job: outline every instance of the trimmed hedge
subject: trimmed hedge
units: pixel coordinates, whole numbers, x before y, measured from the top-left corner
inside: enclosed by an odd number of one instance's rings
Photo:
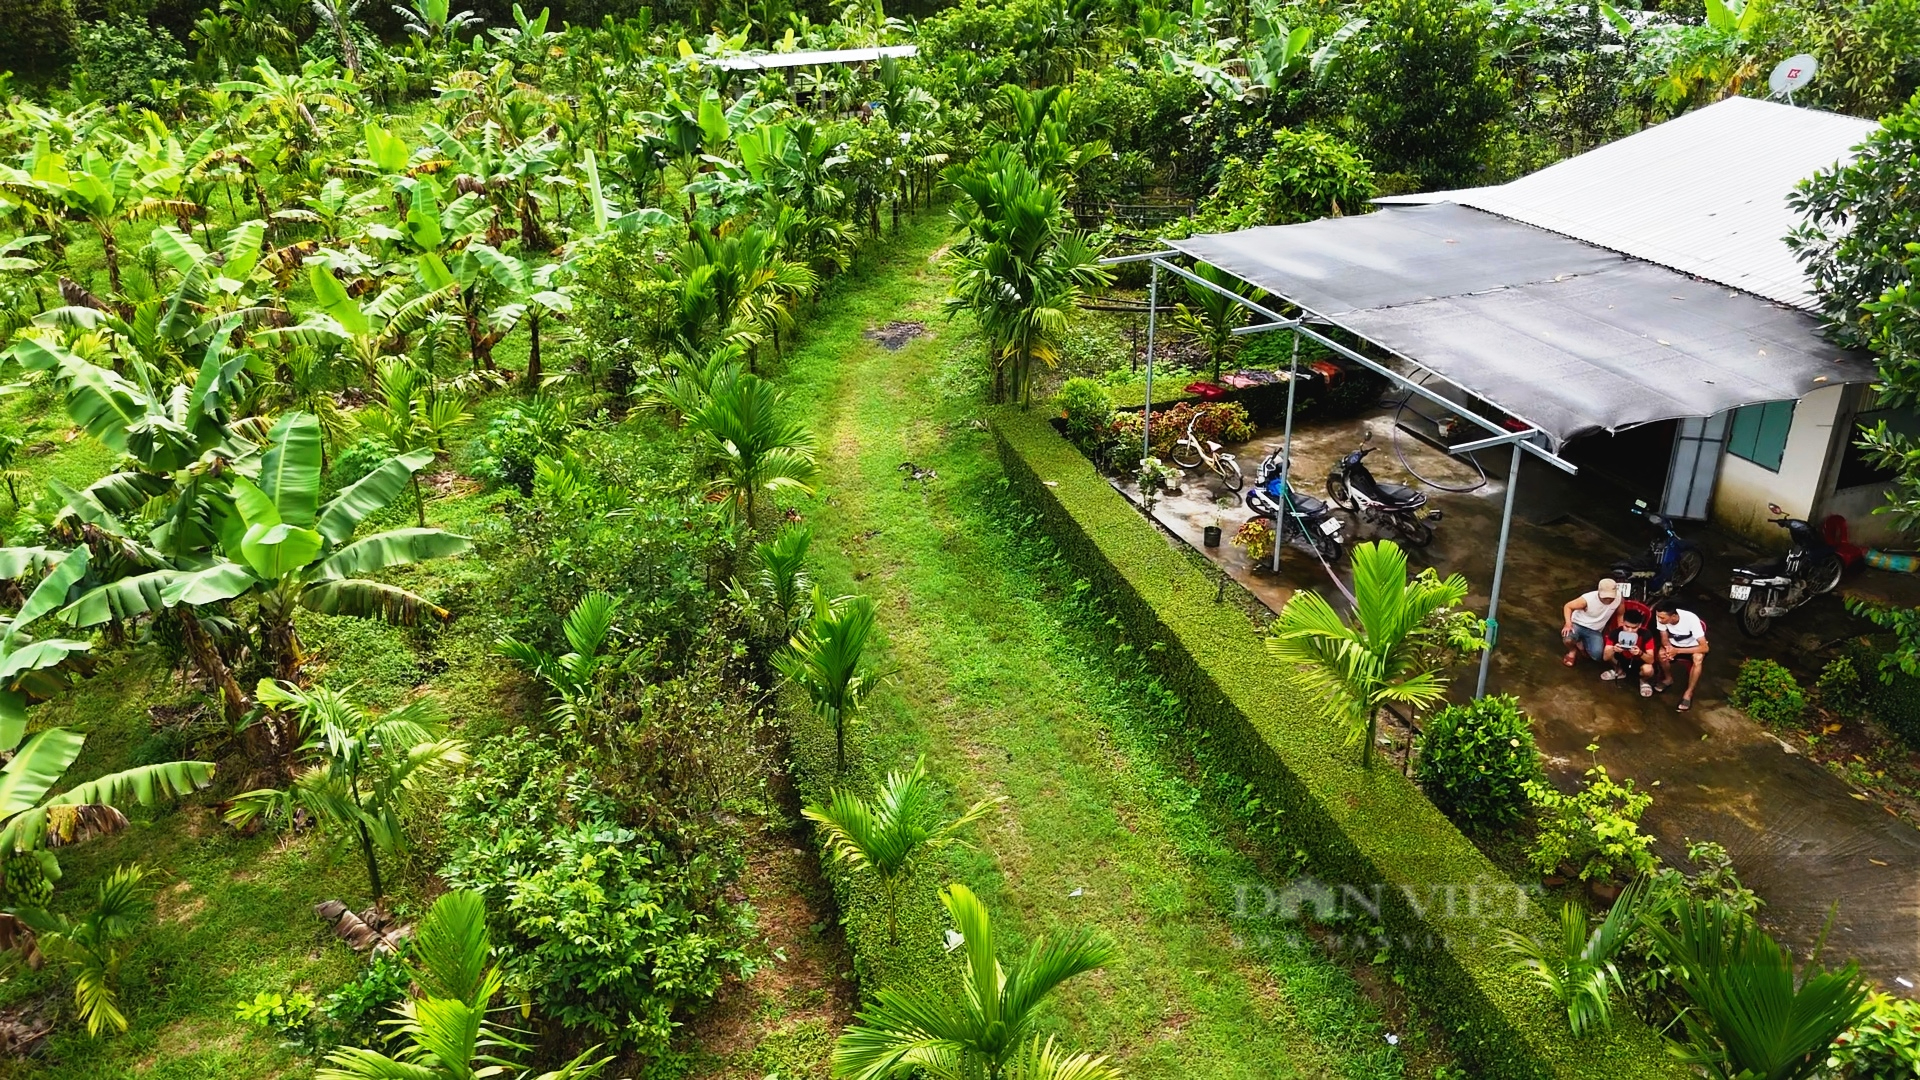
[[[1233,607],[1215,603],[1216,585],[1127,501],[1037,412],[1000,409],[991,423],[1013,489],[1032,505],[1074,566],[1104,592],[1126,630],[1217,748],[1225,749],[1268,805],[1280,807],[1287,842],[1305,851],[1313,874],[1337,888],[1352,887],[1380,904],[1380,921],[1396,943],[1397,968],[1418,1000],[1448,1031],[1452,1050],[1483,1080],[1687,1076],[1653,1031],[1620,1009],[1615,1031],[1574,1040],[1563,1012],[1493,947],[1501,927],[1528,933],[1551,933],[1541,911],[1516,901],[1518,889],[1403,776],[1385,766],[1366,770],[1303,689],[1268,662],[1259,631]],[[1505,898],[1473,911],[1475,897]]]

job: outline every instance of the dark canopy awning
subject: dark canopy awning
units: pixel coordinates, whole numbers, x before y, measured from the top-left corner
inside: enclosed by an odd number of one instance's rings
[[[1874,381],[1870,359],[1826,342],[1814,317],[1767,300],[1474,209],[1443,203],[1172,241],[1169,246],[1306,309],[1310,313],[1408,359],[1546,433],[1556,450],[1574,437],[1660,420],[1713,414],[1740,405],[1799,398],[1821,386]]]

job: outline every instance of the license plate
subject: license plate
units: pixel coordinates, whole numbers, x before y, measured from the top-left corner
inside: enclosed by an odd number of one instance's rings
[[[1751,586],[1737,584],[1730,587],[1730,598],[1734,600],[1745,600],[1749,599],[1751,592]]]
[[[1329,518],[1319,526],[1321,532],[1328,536],[1336,536],[1340,529],[1340,524],[1337,519]]]
[[[1632,594],[1632,584],[1627,582],[1618,583],[1618,593],[1623,598],[1631,598]]]

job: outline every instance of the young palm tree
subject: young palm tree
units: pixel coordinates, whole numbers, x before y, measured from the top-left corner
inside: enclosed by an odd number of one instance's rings
[[[549,714],[556,722],[577,728],[582,735],[587,734],[597,711],[597,674],[610,658],[603,650],[612,633],[620,599],[604,591],[593,591],[580,598],[565,617],[563,630],[571,651],[557,655],[510,636],[503,636],[496,642],[501,654],[518,661],[548,685],[554,702]]]
[[[1065,202],[1060,190],[1046,183],[1017,154],[1003,145],[971,164],[949,168],[943,176],[962,195],[953,216],[971,235],[954,250],[954,285],[949,307],[972,311],[988,341],[995,400],[1005,400],[1009,374],[1012,395],[1027,403],[1033,361],[1053,362],[1056,340],[1064,331],[1071,311],[1085,292],[1111,280],[1098,263],[1099,250],[1081,234],[1065,229]]]
[[[134,919],[147,907],[147,895],[141,886],[146,873],[138,866],[121,866],[98,884],[94,907],[79,919],[33,907],[15,909],[11,914],[32,931],[32,948],[41,956],[71,968],[75,976],[74,995],[76,1007],[90,1035],[97,1036],[108,1027],[124,1033],[129,1023],[118,1007],[117,994],[120,968],[131,946]]]
[[[1791,956],[1745,914],[1723,903],[1690,899],[1673,911],[1677,924],[1671,928],[1649,921],[1646,925],[1672,964],[1678,985],[1694,1006],[1680,1014],[1692,1045],[1683,1060],[1703,1067],[1713,1080],[1804,1080],[1824,1073],[1828,1047],[1854,1022],[1870,991],[1853,963],[1837,971],[1826,971],[1815,958],[1796,973]]]
[[[313,761],[284,789],[258,789],[236,796],[224,819],[242,827],[263,814],[290,823],[296,810],[303,810],[325,828],[351,830],[359,842],[376,907],[385,898],[377,853],[394,853],[406,845],[402,812],[412,792],[435,773],[466,761],[462,743],[448,737],[434,701],[423,697],[377,718],[371,716],[337,692],[323,688],[308,690],[263,679],[256,695],[265,706],[293,711],[304,739],[299,752]]]
[[[755,522],[756,493],[764,489],[770,495],[789,488],[810,494],[808,483],[815,471],[815,439],[802,422],[781,416],[786,396],[772,384],[748,372],[713,388],[707,401],[687,418],[689,427],[704,437],[717,456],[721,475],[711,487],[724,495],[728,510],[751,527]]]
[[[958,831],[983,817],[1002,799],[997,797],[975,803],[958,818],[943,821],[938,817],[940,795],[926,772],[924,756],[908,770],[893,772],[879,785],[871,802],[849,791],[834,790],[826,805],[805,807],[803,815],[821,826],[826,835],[826,848],[832,856],[851,865],[870,867],[879,884],[886,903],[889,943],[897,943],[897,914],[903,886],[910,878],[918,855],[965,842],[958,837]]]
[[[1435,669],[1429,652],[1444,639],[1455,647],[1478,648],[1481,642],[1440,618],[1466,598],[1469,583],[1457,573],[1443,580],[1430,570],[1409,581],[1405,553],[1390,540],[1357,545],[1352,558],[1356,604],[1354,621],[1349,625],[1320,595],[1307,589],[1293,594],[1274,625],[1266,647],[1282,662],[1298,665],[1354,739],[1364,739],[1363,764],[1370,766],[1379,711],[1393,702],[1421,708],[1441,700],[1448,680]]]
[[[794,524],[780,528],[772,539],[756,544],[753,550],[753,585],[759,596],[778,611],[777,618],[770,620],[777,636],[783,638],[790,632],[793,617],[810,586],[810,577],[805,567],[813,533],[808,526]]]
[[[837,768],[845,770],[845,733],[849,721],[879,680],[877,675],[861,672],[864,653],[877,621],[872,598],[864,596],[845,596],[829,600],[818,585],[813,594],[811,619],[773,659],[773,664],[782,675],[810,695],[816,713],[835,730]]]
[[[922,990],[882,989],[837,1041],[831,1064],[835,1080],[886,1080],[914,1069],[942,1080],[1116,1080],[1118,1073],[1097,1055],[1057,1053],[1053,1041],[1031,1034],[1040,1006],[1053,990],[1074,976],[1102,967],[1112,959],[1112,944],[1083,932],[1061,941],[1035,940],[1025,959],[1003,969],[996,958],[990,916],[982,903],[965,886],[952,884],[941,897],[964,941],[966,967],[961,994],[943,998]]]
[[[533,1078],[530,1072],[514,1073],[502,1055],[526,1056],[530,1048],[512,1040],[506,1030],[488,1017],[490,1001],[502,990],[505,981],[493,963],[484,900],[478,892],[456,891],[439,896],[417,929],[407,966],[412,977],[406,1000],[395,1008],[394,1031],[384,1050],[342,1047],[329,1052],[327,1066],[316,1073],[318,1080],[475,1080],[480,1077],[512,1074],[535,1080],[585,1080],[598,1075],[610,1059],[592,1060],[599,1047],[591,1047],[558,1069]]]
[[[1188,280],[1181,279],[1188,299],[1177,307],[1174,318],[1177,327],[1192,335],[1207,348],[1211,364],[1212,380],[1218,382],[1223,362],[1239,349],[1240,339],[1233,331],[1247,321],[1247,309],[1227,296]],[[1254,296],[1258,293],[1209,264],[1199,263],[1193,268],[1196,275],[1240,295]]]
[[[1572,900],[1563,905],[1559,938],[1543,941],[1503,928],[1500,948],[1516,957],[1534,980],[1566,1007],[1571,1031],[1577,1038],[1589,1030],[1610,1028],[1612,995],[1617,989],[1624,997],[1626,991],[1613,957],[1639,925],[1647,903],[1648,888],[1644,879],[1624,890],[1599,926],[1589,931],[1587,912]]]

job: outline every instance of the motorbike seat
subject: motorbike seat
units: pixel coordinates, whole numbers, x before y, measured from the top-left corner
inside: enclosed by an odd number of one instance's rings
[[[1321,499],[1302,493],[1296,493],[1292,499],[1294,510],[1303,516],[1310,518],[1322,516],[1328,512],[1328,504]]]
[[[1785,572],[1785,565],[1783,560],[1773,560],[1737,568],[1736,572],[1755,578],[1769,578],[1783,576]]]
[[[1376,482],[1376,489],[1380,498],[1388,504],[1395,507],[1408,508],[1419,507],[1427,502],[1426,496],[1405,485],[1388,482]]]

